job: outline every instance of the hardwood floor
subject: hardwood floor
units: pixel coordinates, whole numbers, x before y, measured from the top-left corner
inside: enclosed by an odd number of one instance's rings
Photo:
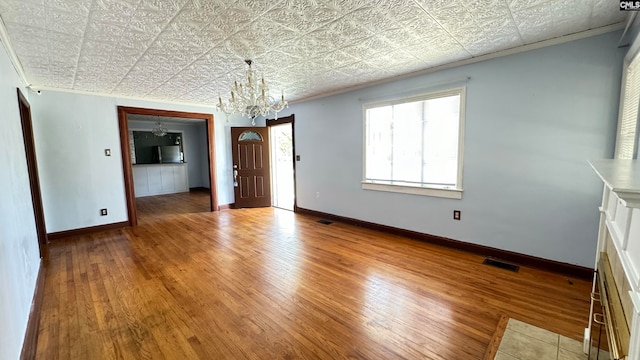
[[[273,208],[263,208],[163,215],[148,213],[138,227],[79,237],[52,244],[41,319],[37,353],[41,359],[482,359],[502,314],[579,340],[588,318],[590,283],[524,267],[517,273],[482,265],[482,257],[338,223],[322,226],[316,219]]]
[[[189,192],[152,196],[136,198],[136,204],[139,222],[144,223],[149,221],[160,220],[172,215],[205,212],[210,212],[210,195],[208,189],[194,189]]]

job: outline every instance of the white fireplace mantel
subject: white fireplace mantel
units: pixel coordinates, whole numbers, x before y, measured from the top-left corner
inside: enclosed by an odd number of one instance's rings
[[[630,343],[627,360],[640,360],[640,161],[634,160],[594,160],[589,163],[604,183],[602,202],[599,209],[601,214],[596,257],[596,269],[600,254],[606,252],[612,261],[613,270],[616,275],[616,285],[621,296],[626,299],[625,315],[629,321]]]

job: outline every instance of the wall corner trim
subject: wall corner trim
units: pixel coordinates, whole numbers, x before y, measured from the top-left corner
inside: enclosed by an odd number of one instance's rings
[[[46,268],[41,260],[40,263],[32,302],[23,344],[20,357],[20,360],[30,360],[36,358],[37,344],[39,329],[39,323],[42,305],[44,297],[44,292]]]
[[[294,211],[296,213],[340,222],[351,225],[413,239],[433,244],[447,247],[483,256],[496,258],[520,265],[586,280],[592,280],[594,270],[590,268],[580,266],[509,251],[486,246],[419,232],[394,227],[360,220],[303,208],[297,206]]]
[[[229,203],[231,204],[227,204],[219,205],[218,208],[219,211],[222,210],[234,209],[235,207],[235,203]]]

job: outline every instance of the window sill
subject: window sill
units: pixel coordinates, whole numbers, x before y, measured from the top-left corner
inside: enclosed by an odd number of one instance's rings
[[[453,199],[462,199],[462,189],[442,189],[436,188],[416,187],[395,185],[379,184],[366,182],[362,182],[362,189],[369,190],[391,192],[437,197]]]

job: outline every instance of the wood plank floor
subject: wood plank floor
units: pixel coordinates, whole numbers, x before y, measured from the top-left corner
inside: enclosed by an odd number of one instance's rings
[[[227,210],[215,213],[182,211],[176,214],[154,214],[152,209],[161,209],[150,204],[141,213],[138,227],[73,238],[52,244],[46,281],[37,354],[42,359],[482,359],[502,314],[579,340],[588,317],[590,283],[524,267],[517,274],[484,265],[479,256],[338,223],[323,226],[313,218],[274,208]],[[186,194],[181,201],[195,204],[203,200]]]
[[[163,218],[170,215],[206,212],[210,212],[210,194],[208,189],[195,189],[189,192],[171,194],[156,196],[151,196],[136,198],[136,204],[139,222],[143,224],[146,222],[153,221],[159,218]]]

